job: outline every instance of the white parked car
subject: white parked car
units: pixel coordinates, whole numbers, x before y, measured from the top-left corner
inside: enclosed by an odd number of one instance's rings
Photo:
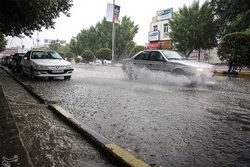
[[[51,78],[56,77],[64,77],[64,79],[70,79],[72,75],[73,69],[72,64],[62,58],[57,52],[53,51],[41,51],[35,50],[33,51],[29,51],[24,55],[22,61],[21,59],[22,68],[22,72],[24,76],[28,74],[33,79],[40,77],[47,77]]]

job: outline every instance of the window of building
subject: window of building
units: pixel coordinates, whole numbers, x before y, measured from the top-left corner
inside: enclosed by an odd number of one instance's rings
[[[168,24],[164,24],[164,38],[168,38],[169,37],[168,32],[169,32],[169,28]]]
[[[153,31],[157,31],[158,29],[156,24],[154,27],[153,25]]]

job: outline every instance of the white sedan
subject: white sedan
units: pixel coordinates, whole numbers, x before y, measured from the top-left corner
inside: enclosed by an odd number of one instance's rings
[[[35,50],[33,51],[29,51],[26,53],[21,61],[22,67],[22,72],[24,76],[28,74],[30,75],[32,79],[34,79],[40,77],[47,77],[51,78],[56,77],[64,77],[64,79],[70,79],[72,75],[73,69],[72,64],[62,58],[57,52],[53,51],[41,51]]]

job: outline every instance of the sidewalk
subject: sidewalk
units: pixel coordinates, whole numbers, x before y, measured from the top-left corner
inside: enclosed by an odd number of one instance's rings
[[[1,164],[6,167],[11,166],[21,166],[25,167],[28,166],[32,166],[29,161],[27,156],[26,151],[20,139],[19,132],[13,117],[7,101],[4,95],[1,84],[0,86],[0,110],[1,108],[0,115],[0,134],[1,138],[0,143],[0,152]]]

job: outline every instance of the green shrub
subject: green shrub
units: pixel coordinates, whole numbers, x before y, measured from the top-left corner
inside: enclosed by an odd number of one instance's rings
[[[89,61],[93,61],[93,60],[95,57],[94,53],[90,50],[86,50],[82,53],[81,57],[82,55],[83,60],[89,62]]]
[[[80,58],[76,57],[74,58],[75,62],[75,63],[79,63],[80,62]]]
[[[112,58],[112,50],[108,48],[102,48],[98,50],[97,49],[96,55],[95,53],[96,58],[104,60],[111,60]]]
[[[140,46],[138,45],[134,47],[131,51],[129,55],[129,58],[133,56],[137,53],[143,50],[146,50],[146,47],[144,46]]]
[[[235,32],[237,33],[233,33],[225,35],[219,45],[217,53],[221,61],[226,61],[229,68],[228,72],[229,71],[236,71],[239,66],[241,70],[241,67],[250,65],[250,33],[242,32]]]
[[[67,61],[71,61],[74,56],[74,54],[70,52],[68,52],[63,56],[68,59],[67,60]]]

